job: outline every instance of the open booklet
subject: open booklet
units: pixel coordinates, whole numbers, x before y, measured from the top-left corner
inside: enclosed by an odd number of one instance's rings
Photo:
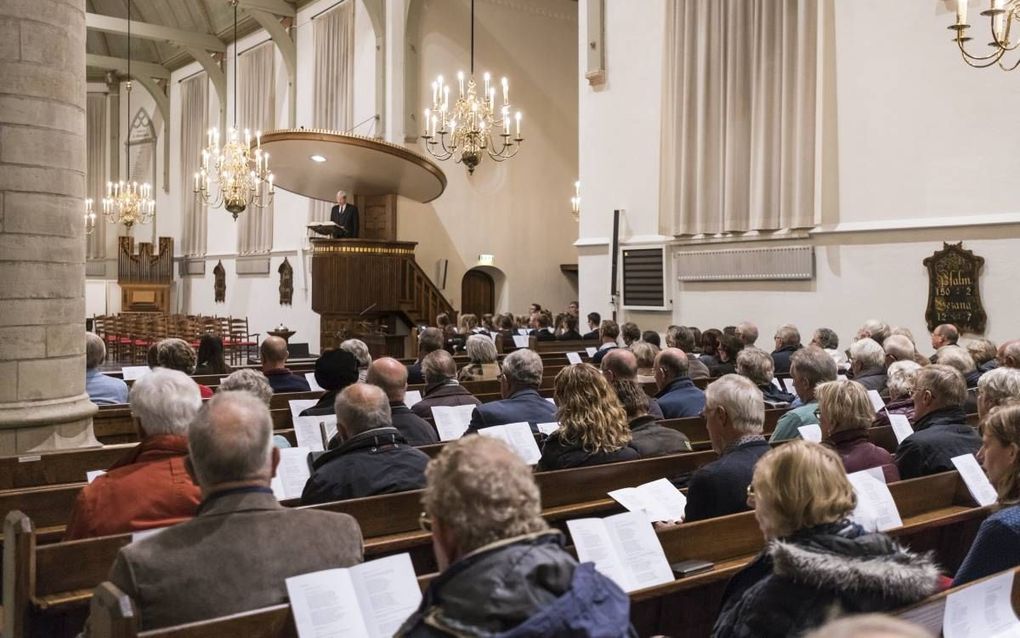
[[[599,572],[613,580],[625,591],[630,592],[672,581],[673,574],[663,549],[645,512],[626,512],[602,519],[595,518],[571,520],[567,524],[580,561],[594,563]]]
[[[450,441],[459,439],[468,428],[475,405],[463,405],[459,406],[432,406],[432,416],[441,441]]]
[[[945,638],[1006,638],[1020,636],[1020,623],[1014,611],[1011,599],[1014,581],[1014,570],[1009,570],[949,593],[947,597],[942,627]]]
[[[277,469],[276,476],[272,478],[271,487],[274,494],[278,500],[300,498],[303,492],[304,487],[310,477],[310,469],[308,461],[310,450],[304,447],[280,448],[280,462]]]
[[[536,442],[534,434],[528,421],[489,427],[479,429],[478,433],[482,435],[500,439],[512,449],[529,465],[536,465],[541,457],[541,453]]]
[[[320,452],[324,451],[327,441],[337,432],[336,414],[316,416],[298,416],[302,411],[315,405],[318,401],[312,400],[291,400],[289,404],[298,447],[306,448],[311,451]]]
[[[899,527],[903,525],[897,506],[885,481],[884,473],[881,468],[871,468],[867,470],[847,474],[847,476],[857,495],[857,505],[850,518],[869,531],[885,531]]]
[[[685,517],[686,497],[668,479],[662,478],[636,487],[624,488],[608,492],[609,496],[618,502],[625,508],[632,512],[644,512],[650,521],[682,521]]]
[[[348,568],[324,570],[285,579],[299,638],[378,638],[392,636],[404,621],[420,605],[421,593],[409,555],[405,553],[367,562]]]

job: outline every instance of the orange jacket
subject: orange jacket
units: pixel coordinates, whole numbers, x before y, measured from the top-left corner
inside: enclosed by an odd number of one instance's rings
[[[134,449],[110,468],[106,474],[98,477],[78,494],[65,534],[65,540],[125,533],[168,526],[193,517],[201,500],[200,490],[192,481],[184,468],[188,451],[186,437],[170,435],[148,436]]]

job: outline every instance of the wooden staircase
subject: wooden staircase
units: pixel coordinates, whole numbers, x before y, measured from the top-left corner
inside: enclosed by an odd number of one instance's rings
[[[451,304],[418,264],[413,255],[404,260],[401,278],[401,291],[399,301],[399,307],[409,324],[413,326],[425,325],[433,325],[438,314],[446,313],[453,317],[454,310]]]

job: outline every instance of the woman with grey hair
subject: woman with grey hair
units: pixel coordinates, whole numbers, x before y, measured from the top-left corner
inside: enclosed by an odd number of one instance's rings
[[[158,366],[178,371],[190,376],[195,373],[197,362],[197,356],[195,351],[184,339],[174,338],[160,340],[156,345],[156,358]],[[198,384],[202,399],[210,398],[214,395],[212,389],[202,384]]]
[[[462,367],[458,374],[458,381],[462,382],[469,381],[494,380],[498,378],[500,373],[500,368],[497,362],[497,354],[495,345],[492,339],[485,335],[477,334],[468,337],[466,344],[466,352],[470,362]]]
[[[260,371],[249,368],[243,368],[233,372],[223,379],[219,387],[219,391],[245,391],[251,393],[268,406],[273,394],[273,390],[264,374]]]
[[[921,367],[918,363],[908,360],[894,362],[887,369],[887,386],[890,398],[884,409],[877,411],[872,422],[872,426],[885,426],[890,424],[889,414],[897,414],[906,416],[912,425],[915,419],[913,393],[916,376]]]
[[[361,339],[347,339],[340,344],[340,349],[344,350],[352,354],[357,361],[358,373],[358,382],[365,382],[367,376],[368,368],[371,365],[372,359],[368,346]]]
[[[772,357],[764,351],[753,347],[741,349],[736,359],[736,373],[753,381],[762,393],[765,404],[769,407],[783,407],[793,403],[795,396],[779,388],[774,382],[774,362]]]
[[[1020,370],[1013,368],[1001,367],[991,370],[983,375],[978,382],[977,395],[977,409],[980,420],[984,420],[993,408],[1004,405],[1011,402],[1020,400]]]

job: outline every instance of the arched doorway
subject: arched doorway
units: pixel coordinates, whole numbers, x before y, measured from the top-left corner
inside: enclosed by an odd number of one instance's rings
[[[474,314],[479,317],[487,313],[495,313],[495,284],[493,279],[489,274],[478,269],[471,269],[466,272],[462,280],[461,299],[461,314]]]

